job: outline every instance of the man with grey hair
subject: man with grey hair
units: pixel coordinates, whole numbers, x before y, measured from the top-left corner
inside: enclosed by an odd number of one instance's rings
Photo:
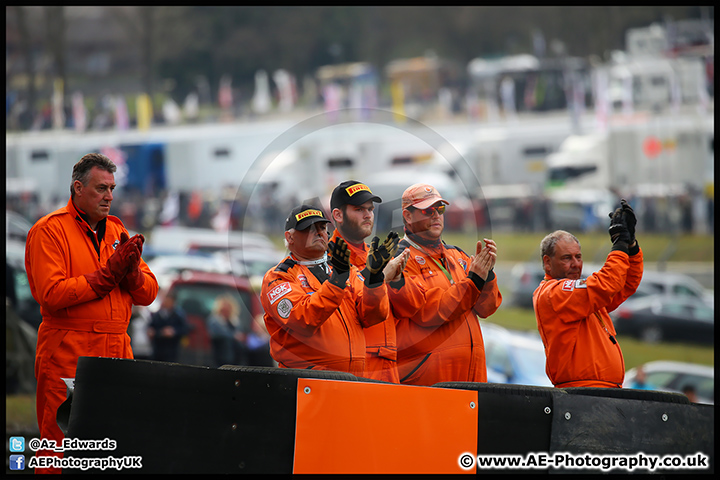
[[[632,209],[623,198],[620,207],[610,214],[611,224],[609,228],[612,244],[612,248],[602,268],[586,278],[582,278],[583,263],[580,243],[576,237],[569,232],[558,230],[546,236],[540,244],[545,277],[533,294],[533,304],[538,328],[545,348],[546,358],[546,372],[555,387],[596,387],[621,388],[624,378],[625,369],[623,356],[609,312],[615,309],[636,291],[643,274],[643,256],[635,237],[636,218]]]
[[[100,153],[88,153],[73,168],[70,199],[67,205],[41,218],[29,231],[26,244],[25,262],[29,285],[33,296],[41,306],[42,322],[38,331],[35,367],[37,381],[36,406],[40,437],[61,443],[64,436],[56,421],[57,409],[66,398],[65,378],[74,378],[78,357],[83,356],[133,358],[130,338],[127,333],[133,305],[149,305],[156,297],[159,288],[156,279],[141,257],[144,238],[139,234],[130,239],[127,230],[118,218],[108,214],[113,199],[115,163]],[[37,450],[37,456],[63,456],[52,450]],[[37,468],[35,473],[60,473],[58,468]]]

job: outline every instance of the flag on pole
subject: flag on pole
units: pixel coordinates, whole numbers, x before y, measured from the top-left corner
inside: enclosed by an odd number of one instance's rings
[[[596,127],[601,131],[606,131],[608,127],[609,106],[608,87],[608,73],[604,70],[596,70],[593,76],[593,85],[595,104]]]
[[[179,106],[177,104],[172,98],[167,98],[163,105],[163,115],[166,122],[171,125],[175,125],[179,124],[182,120],[182,113]]]
[[[63,88],[63,80],[59,78],[56,78],[53,83],[52,106],[52,124],[54,129],[60,129],[64,128],[65,122],[65,117],[63,109],[64,105]]]
[[[163,207],[160,213],[159,218],[161,225],[165,226],[174,225],[179,215],[180,207],[180,201],[178,192],[169,192],[163,204]]]
[[[218,102],[221,109],[228,110],[232,109],[233,99],[231,83],[232,81],[229,75],[226,74],[221,77],[218,95]]]
[[[153,113],[152,112],[152,105],[149,96],[146,94],[139,94],[136,101],[137,111],[137,126],[139,130],[148,130],[150,127]]]
[[[125,99],[123,95],[116,95],[114,102],[114,108],[115,126],[117,130],[129,130],[129,116],[127,106]]]
[[[394,116],[396,122],[401,123],[405,122],[404,88],[400,80],[394,80],[391,85],[392,109]]]
[[[280,111],[285,113],[289,112],[293,109],[295,100],[293,91],[292,78],[290,74],[285,69],[278,69],[273,74],[273,79],[277,87],[279,96],[279,102],[278,106]]]
[[[190,92],[187,96],[184,102],[183,107],[184,115],[186,119],[190,121],[196,121],[199,115],[199,97],[197,92]]]
[[[229,231],[231,223],[231,210],[230,205],[226,202],[222,202],[218,209],[217,213],[213,217],[211,221],[212,226],[215,231],[221,232],[225,232]]]
[[[341,106],[341,87],[333,82],[323,86],[322,93],[324,100],[324,107],[325,111],[331,118],[331,120],[336,121],[338,117]]]
[[[86,110],[84,105],[84,101],[82,92],[77,91],[72,94],[72,107],[74,127],[75,131],[82,132],[86,130],[87,126],[87,121]]]
[[[263,70],[258,70],[255,75],[255,91],[252,100],[252,110],[258,114],[263,114],[269,112],[271,105],[271,100],[269,90],[268,74]]]

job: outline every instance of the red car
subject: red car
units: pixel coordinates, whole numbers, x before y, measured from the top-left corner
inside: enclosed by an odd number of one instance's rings
[[[214,366],[211,341],[208,332],[206,322],[211,313],[217,298],[222,295],[230,295],[235,299],[240,308],[240,323],[246,322],[256,327],[252,320],[262,315],[263,311],[259,299],[259,292],[254,292],[247,278],[229,274],[192,271],[188,271],[177,277],[171,284],[167,293],[172,293],[175,297],[177,306],[183,309],[186,314],[191,331],[183,343],[179,363],[195,365]]]

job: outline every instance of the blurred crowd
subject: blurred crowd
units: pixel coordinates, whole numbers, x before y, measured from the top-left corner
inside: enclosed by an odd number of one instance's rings
[[[128,229],[147,234],[157,225],[172,225],[219,230],[246,230],[272,235],[282,231],[287,212],[301,201],[297,198],[277,198],[270,187],[252,192],[253,202],[249,201],[248,195],[230,186],[217,190],[168,191],[149,197],[135,191],[116,191],[111,213],[122,219]],[[495,231],[542,232],[552,228],[571,228],[584,232],[594,232],[604,224],[605,218],[600,218],[592,205],[576,206],[576,225],[563,225],[553,213],[553,205],[547,196],[541,195],[506,201],[501,208],[493,203],[475,200],[449,207],[445,225],[449,231],[467,231],[469,223],[481,229],[489,226]],[[666,197],[625,195],[642,220],[637,229],[650,233],[714,234],[714,196],[712,191],[701,192],[689,189],[682,193]],[[7,196],[6,209],[17,212],[31,223],[67,203],[67,198],[56,198],[43,203],[36,194],[28,193],[17,196]],[[391,228],[379,222],[383,229]]]

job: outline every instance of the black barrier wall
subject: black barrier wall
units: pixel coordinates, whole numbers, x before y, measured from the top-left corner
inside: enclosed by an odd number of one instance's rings
[[[356,381],[355,375],[339,372],[229,366],[217,369],[151,361],[81,357],[78,363],[67,436],[71,438],[94,439],[110,438],[118,443],[114,452],[72,451],[65,454],[77,457],[99,457],[98,453],[111,454],[115,457],[142,456],[142,470],[126,469],[121,473],[292,473],[295,429],[296,387],[298,377]]]
[[[67,437],[77,439],[113,439],[117,446],[112,452],[82,451],[66,452],[66,456],[93,458],[110,455],[117,457],[142,457],[142,469],[124,469],[122,473],[293,473],[298,378],[309,378],[351,381],[369,381],[347,373],[262,367],[225,366],[217,369],[151,361],[81,357],[78,364],[67,429]],[[443,382],[433,387],[473,390],[478,394],[477,455],[546,453],[630,455],[640,453],[662,455],[689,455],[701,452],[709,457],[709,467],[701,473],[714,473],[714,405],[689,404],[685,396],[671,393],[625,389],[577,388],[561,389],[516,385],[459,382]],[[597,473],[603,471],[567,464],[557,467],[502,469],[502,473]],[[657,468],[653,473],[700,473]],[[477,473],[491,473],[490,468]]]

